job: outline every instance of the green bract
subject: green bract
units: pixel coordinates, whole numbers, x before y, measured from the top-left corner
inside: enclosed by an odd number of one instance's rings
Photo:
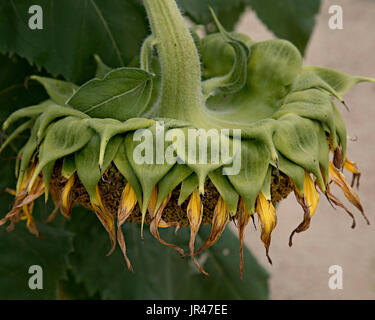
[[[335,205],[344,206],[329,190],[330,179],[339,185],[348,199],[362,211],[358,197],[339,170],[344,166],[355,174],[359,171],[346,157],[346,128],[335,101],[345,103],[341,95],[360,82],[375,82],[374,79],[347,75],[327,68],[303,65],[303,59],[297,48],[287,40],[272,40],[255,42],[245,35],[226,32],[215,17],[219,33],[200,38],[191,35],[173,0],[144,0],[153,33],[145,41],[140,54],[140,67],[110,69],[97,57],[98,66],[96,78],[79,87],[68,82],[34,76],[45,88],[51,99],[14,112],[3,125],[4,131],[14,124],[18,124],[2,147],[1,151],[22,132],[30,130],[30,138],[20,152],[21,162],[19,166],[15,205],[12,210],[0,223],[17,221],[19,217],[27,219],[28,227],[35,231],[30,208],[32,201],[50,189],[56,205],[69,216],[72,204],[76,202],[94,210],[115,243],[115,222],[117,217],[117,238],[126,258],[126,251],[121,226],[126,220],[150,223],[150,231],[161,241],[157,228],[191,224],[190,254],[195,261],[194,239],[201,223],[212,223],[212,230],[204,248],[217,241],[229,220],[236,219],[242,245],[244,229],[255,212],[258,214],[262,239],[268,251],[270,235],[276,224],[275,204],[293,190],[304,211],[304,220],[293,233],[306,230],[319,200],[316,185]],[[235,143],[233,129],[241,129],[241,152],[230,156],[231,161],[240,160],[241,166],[238,174],[225,176],[222,169],[229,165],[223,162],[203,164],[184,162],[139,164],[134,159],[134,151],[140,143],[133,138],[137,129],[148,129],[156,137],[157,124],[164,122],[166,136],[178,128],[186,133],[190,129],[229,129],[228,136],[220,138]],[[179,159],[189,159],[187,151],[178,147],[177,141],[163,145],[163,152],[173,147]],[[176,215],[177,205],[188,211],[183,216]],[[204,199],[214,199],[208,209],[203,208]],[[330,149],[334,154],[334,167],[330,161]],[[183,254],[182,248],[167,244]],[[158,147],[154,141],[153,153]]]

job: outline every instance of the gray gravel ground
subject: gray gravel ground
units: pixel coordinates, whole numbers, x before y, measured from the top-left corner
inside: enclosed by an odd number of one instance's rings
[[[375,293],[375,201],[375,177],[374,173],[375,143],[375,84],[366,84],[357,86],[344,96],[352,111],[348,112],[340,105],[340,109],[347,123],[349,136],[358,138],[357,142],[349,141],[348,148],[348,156],[359,163],[362,174],[361,184],[359,194],[366,212],[372,222],[372,226],[367,226],[358,212],[357,217],[357,229],[351,230],[351,219],[340,209],[335,210],[322,198],[309,230],[294,237],[294,247],[288,248],[288,238],[290,233],[302,219],[302,211],[291,194],[278,208],[278,225],[273,234],[270,254],[273,259],[273,266],[268,265],[264,252],[264,248],[259,238],[259,233],[249,224],[246,239],[247,244],[251,250],[271,274],[271,299],[375,299]],[[310,42],[305,59],[306,64],[325,66],[353,74],[375,77],[375,0],[324,0],[317,20],[317,24]],[[273,37],[259,21],[253,13],[249,12],[242,18],[237,30],[248,34],[257,41]],[[344,30],[331,30],[328,26],[329,13],[328,8],[333,4],[342,5],[344,12]],[[343,290],[331,290],[328,286],[329,275],[328,270],[331,265],[340,265],[343,269]],[[338,189],[336,193],[342,197]]]

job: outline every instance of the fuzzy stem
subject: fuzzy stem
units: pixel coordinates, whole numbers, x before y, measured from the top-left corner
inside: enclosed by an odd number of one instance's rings
[[[203,97],[201,87],[201,72],[199,55],[193,39],[177,6],[174,0],[144,0],[144,2],[150,23],[153,36],[156,38],[159,58],[161,63],[162,85],[162,89],[159,102],[149,112],[148,116],[165,117],[186,120],[190,120],[202,111],[203,101]]]

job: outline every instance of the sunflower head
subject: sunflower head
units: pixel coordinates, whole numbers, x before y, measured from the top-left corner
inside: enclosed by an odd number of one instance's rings
[[[127,255],[123,226],[125,222],[141,223],[141,238],[146,223],[156,239],[184,256],[190,256],[201,272],[207,274],[195,256],[217,242],[230,221],[238,227],[241,253],[240,271],[242,277],[244,232],[250,220],[257,216],[261,240],[264,244],[269,262],[271,235],[277,224],[277,204],[292,192],[302,209],[302,221],[292,232],[289,240],[290,246],[294,235],[308,229],[320,199],[325,198],[333,205],[343,208],[352,218],[355,227],[354,215],[331,191],[330,184],[334,183],[343,191],[343,195],[362,213],[368,223],[354,185],[359,186],[360,172],[356,163],[348,159],[346,126],[338,107],[345,104],[342,95],[358,82],[375,82],[369,78],[353,76],[322,67],[303,65],[301,55],[294,45],[284,40],[252,41],[247,35],[226,32],[214,15],[219,32],[200,38],[187,28],[174,0],[144,0],[153,32],[142,45],[139,67],[111,69],[98,60],[98,71],[95,78],[79,87],[72,83],[36,76],[32,78],[44,86],[51,98],[37,105],[15,111],[3,124],[3,130],[12,129],[1,151],[21,133],[29,130],[29,139],[19,151],[16,169],[17,188],[10,191],[16,197],[12,209],[0,222],[11,228],[22,219],[32,233],[39,236],[32,213],[34,201],[44,194],[46,202],[50,197],[56,206],[48,221],[59,211],[68,218],[75,203],[93,211],[108,233],[112,245],[110,253],[119,245],[130,271],[133,267]],[[190,227],[190,238],[187,251],[160,238],[159,228]],[[201,248],[196,248],[195,239],[202,224],[211,224],[211,232]],[[189,146],[203,144],[208,153],[192,152]],[[353,182],[348,184],[343,169],[353,173]],[[21,118],[26,121],[14,128]]]

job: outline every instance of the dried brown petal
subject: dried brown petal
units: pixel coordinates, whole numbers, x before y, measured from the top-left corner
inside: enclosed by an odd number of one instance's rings
[[[118,210],[117,217],[117,240],[126,262],[129,270],[133,271],[133,268],[129,259],[127,255],[125,241],[123,232],[121,227],[132,213],[134,208],[137,203],[137,199],[135,193],[133,189],[129,183],[127,183],[122,193]]]
[[[95,213],[102,224],[108,233],[110,238],[111,244],[111,248],[107,255],[107,256],[111,254],[114,250],[116,245],[116,234],[114,226],[114,220],[113,216],[109,213],[103,204],[99,190],[98,186],[96,186],[96,200],[98,201],[98,205],[95,204],[92,200],[93,199],[90,200],[92,208],[93,208]]]
[[[341,188],[345,196],[361,213],[365,220],[366,220],[367,224],[370,224],[369,220],[365,214],[358,195],[348,183],[344,175],[330,162],[329,165],[329,174],[330,178],[335,184]]]
[[[345,165],[344,163],[344,168],[349,171],[352,172],[353,176],[352,178],[351,187],[353,188],[356,183],[357,190],[359,188],[360,182],[361,173],[360,172],[357,163],[346,158]]]
[[[202,221],[203,206],[199,195],[198,190],[195,190],[190,197],[190,200],[187,207],[187,215],[189,220],[190,226],[190,239],[189,244],[190,254],[195,264],[198,268],[204,275],[208,276],[208,273],[203,269],[194,255],[195,250],[194,247],[196,237]]]
[[[176,225],[176,231],[178,227],[179,228],[178,224],[174,222],[175,223],[165,223],[162,219],[162,214],[172,195],[172,193],[170,193],[163,201],[160,207],[157,211],[155,216],[151,222],[150,225],[150,231],[153,236],[162,244],[167,246],[175,250],[183,257],[184,253],[183,249],[173,244],[168,243],[161,238],[158,229],[162,227],[169,227],[175,225]]]
[[[218,201],[214,210],[214,213],[212,221],[211,233],[210,234],[203,245],[202,246],[195,254],[199,254],[200,253],[204,250],[213,245],[219,240],[225,228],[229,221],[229,210],[221,196],[219,196]]]
[[[250,215],[242,198],[241,197],[239,204],[237,216],[237,227],[239,232],[240,248],[240,279],[242,280],[243,276],[244,258],[243,252],[244,240],[244,231],[250,220]]]
[[[295,233],[299,233],[305,231],[309,228],[311,219],[310,209],[306,202],[305,198],[303,197],[295,190],[294,192],[296,197],[297,201],[301,206],[303,208],[304,214],[303,220],[291,234],[289,238],[289,246],[292,246],[293,242],[292,241]]]

